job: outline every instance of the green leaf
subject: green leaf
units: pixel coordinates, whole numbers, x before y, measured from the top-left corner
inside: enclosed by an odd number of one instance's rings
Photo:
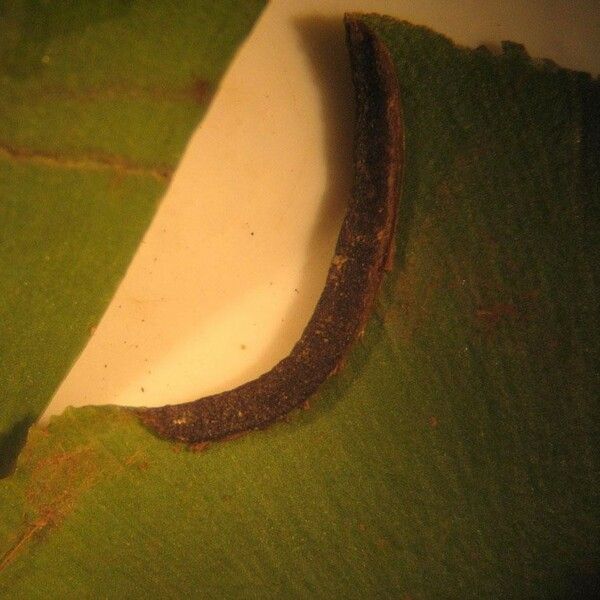
[[[45,427],[34,427],[15,474],[1,483],[0,580],[6,598],[165,597],[513,598],[588,597],[598,582],[598,465],[594,447],[598,436],[598,333],[597,311],[600,90],[591,77],[533,61],[511,44],[501,56],[460,48],[429,30],[372,16],[367,19],[393,51],[403,98],[407,155],[395,268],[388,276],[375,313],[342,373],[327,381],[306,410],[265,431],[200,451],[154,438],[130,415],[118,409],[71,409]]]
[[[187,141],[199,121],[230,58],[260,12],[264,2],[134,2],[130,0],[96,1],[21,1],[0,3],[0,398],[0,472],[7,469],[28,427],[41,413],[100,318],[152,216]]]

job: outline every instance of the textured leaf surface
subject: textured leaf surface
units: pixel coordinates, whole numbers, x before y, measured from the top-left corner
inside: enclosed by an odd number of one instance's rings
[[[341,374],[328,381],[306,410],[269,430],[199,450],[155,439],[130,416],[116,409],[72,409],[43,428],[34,427],[15,474],[0,484],[1,588],[6,598],[87,597],[401,597],[412,598],[449,597],[573,597],[576,591],[590,595],[598,579],[598,466],[594,450],[598,432],[597,321],[598,84],[586,76],[530,61],[520,46],[506,45],[502,56],[459,48],[429,30],[369,17],[394,52],[404,105],[407,161],[396,262],[366,333]]]
[[[60,1],[0,2],[0,463],[6,463],[10,450],[43,409],[102,314],[148,224],[187,141],[205,109],[213,91],[230,58],[260,12],[263,2],[134,2],[130,0],[72,2]]]

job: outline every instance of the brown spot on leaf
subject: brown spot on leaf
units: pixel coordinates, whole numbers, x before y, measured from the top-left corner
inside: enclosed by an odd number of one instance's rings
[[[521,295],[522,301],[526,302],[534,303],[540,300],[541,293],[540,289],[535,288],[525,292]]]
[[[375,544],[376,545],[378,549],[382,550],[388,547],[389,543],[385,538],[381,537],[380,537],[376,539]]]
[[[209,99],[212,93],[212,84],[208,81],[204,79],[200,78],[196,78],[193,82],[191,88],[191,94],[195,101],[199,104],[205,104]]]
[[[493,329],[504,322],[513,322],[523,320],[529,317],[534,313],[541,295],[539,289],[531,289],[517,296],[514,302],[499,302],[478,308],[475,312],[475,317],[478,323],[487,329]]]
[[[547,348],[552,351],[558,349],[560,345],[560,340],[556,338],[550,338],[547,343]]]
[[[141,451],[137,451],[123,461],[123,464],[129,467],[137,468],[139,470],[144,471],[149,468],[149,463],[147,459],[145,454]]]
[[[519,318],[520,314],[519,310],[515,304],[511,303],[498,303],[486,307],[477,309],[475,315],[478,321],[483,324],[491,327],[496,326],[501,320],[513,320]]]
[[[199,442],[191,444],[188,447],[189,451],[193,452],[194,453],[199,453],[205,451],[210,446],[210,442]]]

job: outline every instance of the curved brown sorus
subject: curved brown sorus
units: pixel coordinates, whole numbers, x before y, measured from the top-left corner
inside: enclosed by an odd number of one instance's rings
[[[234,389],[191,402],[154,408],[132,409],[143,423],[160,436],[195,444],[229,437],[268,425],[305,403],[325,379],[339,370],[350,347],[363,331],[384,273],[391,265],[403,151],[403,136],[398,85],[392,60],[388,51],[376,34],[357,15],[345,15],[345,25],[356,96],[357,114],[355,141],[355,177],[353,193],[341,230],[323,291],[313,315],[290,354],[265,374]]]

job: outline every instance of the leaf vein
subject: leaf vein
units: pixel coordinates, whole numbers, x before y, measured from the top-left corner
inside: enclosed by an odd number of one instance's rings
[[[119,174],[137,176],[145,176],[160,181],[168,181],[172,175],[173,170],[165,166],[145,166],[136,164],[117,156],[90,155],[86,156],[72,156],[60,155],[49,152],[40,151],[16,147],[0,142],[0,158],[11,162],[36,164],[54,168],[70,170],[95,171],[113,171]]]

